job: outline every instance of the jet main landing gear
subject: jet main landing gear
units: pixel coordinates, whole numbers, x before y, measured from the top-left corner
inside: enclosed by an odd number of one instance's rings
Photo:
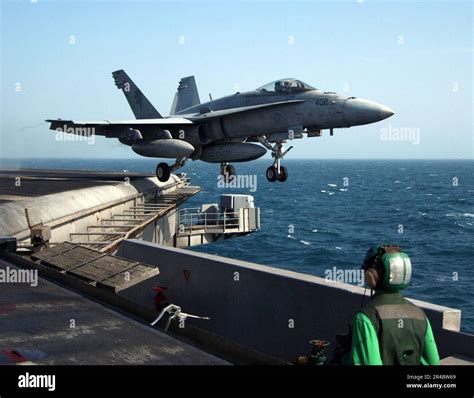
[[[236,173],[235,167],[232,165],[228,163],[221,163],[221,175],[225,175],[226,174],[231,175],[235,175]]]
[[[288,171],[286,167],[282,166],[280,166],[280,170],[278,173],[278,169],[277,167],[272,165],[267,169],[266,174],[267,180],[271,182],[274,182],[278,180],[280,182],[284,182],[287,180],[288,176]]]
[[[221,169],[220,173],[223,177],[224,176],[226,182],[228,182],[231,180],[232,176],[236,176],[236,172],[235,167],[230,164],[224,162],[222,163],[221,164]]]
[[[169,165],[163,162],[157,165],[156,171],[156,175],[159,181],[164,182],[168,181],[170,177],[171,173],[171,169]]]
[[[266,177],[269,182],[274,182],[278,180],[280,182],[285,182],[288,177],[288,172],[287,168],[281,165],[281,159],[294,147],[289,147],[285,152],[283,149],[283,145],[281,141],[278,141],[272,149],[272,156],[274,159],[273,165],[269,167],[266,171]]]
[[[156,175],[159,181],[162,182],[166,182],[170,179],[171,172],[180,168],[185,165],[186,159],[187,158],[183,158],[179,159],[176,159],[175,163],[171,166],[166,163],[163,162],[158,164],[156,170]]]

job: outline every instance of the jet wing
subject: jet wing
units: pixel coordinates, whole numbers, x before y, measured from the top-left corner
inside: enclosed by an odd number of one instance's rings
[[[114,121],[107,120],[97,121],[82,121],[55,119],[49,119],[45,121],[51,123],[50,130],[63,131],[69,133],[81,135],[88,135],[92,134],[118,138],[124,134],[124,130],[129,129],[138,129],[142,134],[149,135],[159,135],[168,126],[189,125],[203,123],[212,118],[224,117],[230,115],[264,108],[275,107],[304,102],[304,100],[291,100],[285,101],[226,109],[214,111],[208,110],[207,112],[183,115],[176,117],[145,119],[124,120]],[[155,125],[159,129],[153,129]]]
[[[161,126],[172,125],[176,125],[193,124],[193,122],[187,119],[179,117],[171,117],[173,118],[150,119],[141,119],[127,120],[111,121],[107,120],[97,121],[80,121],[57,119],[49,119],[45,121],[51,123],[50,129],[54,129],[61,128],[64,126],[71,127],[89,127],[112,126],[130,126],[132,127],[146,125],[157,125]]]
[[[290,104],[294,104],[304,102],[304,100],[291,100],[287,101],[283,101],[256,105],[239,107],[237,108],[232,108],[214,111],[208,110],[210,111],[203,113],[199,114],[181,115],[192,122],[201,122],[207,119],[213,118],[222,117],[233,114],[246,112],[259,109],[271,107],[276,107]]]
[[[62,131],[69,133],[81,135],[86,134],[102,135],[108,137],[120,137],[126,128],[137,129],[146,134],[148,131],[155,130],[154,133],[158,130],[164,129],[168,126],[187,125],[193,124],[193,122],[187,119],[180,117],[170,117],[171,118],[125,120],[113,121],[108,120],[96,121],[82,121],[55,119],[49,119],[45,121],[51,123],[50,128],[51,130]],[[153,129],[153,126],[158,126],[160,129]]]

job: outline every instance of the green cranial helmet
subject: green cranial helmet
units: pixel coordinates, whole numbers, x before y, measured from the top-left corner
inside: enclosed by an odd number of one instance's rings
[[[406,253],[402,252],[400,247],[395,245],[377,245],[368,250],[363,263],[362,267],[365,271],[370,268],[375,268],[377,271],[379,276],[379,280],[377,284],[377,289],[381,289],[393,292],[405,289],[409,284],[411,279],[412,271],[411,261]]]

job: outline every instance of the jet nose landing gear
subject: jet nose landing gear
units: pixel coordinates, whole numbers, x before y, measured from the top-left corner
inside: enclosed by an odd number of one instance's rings
[[[281,159],[294,147],[290,147],[285,151],[283,151],[283,146],[282,142],[277,142],[275,146],[272,149],[272,156],[274,159],[273,165],[268,168],[266,172],[266,177],[269,182],[274,182],[278,180],[280,182],[285,182],[288,177],[288,172],[287,168],[281,165]]]

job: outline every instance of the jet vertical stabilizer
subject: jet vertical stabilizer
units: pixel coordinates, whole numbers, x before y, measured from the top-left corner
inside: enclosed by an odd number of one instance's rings
[[[177,113],[192,106],[200,104],[200,100],[194,76],[188,76],[190,77],[185,77],[180,80],[178,88],[174,98],[170,113],[172,115]]]
[[[112,72],[116,87],[122,90],[137,120],[138,119],[147,119],[160,118],[162,117],[140,90],[123,70]]]

